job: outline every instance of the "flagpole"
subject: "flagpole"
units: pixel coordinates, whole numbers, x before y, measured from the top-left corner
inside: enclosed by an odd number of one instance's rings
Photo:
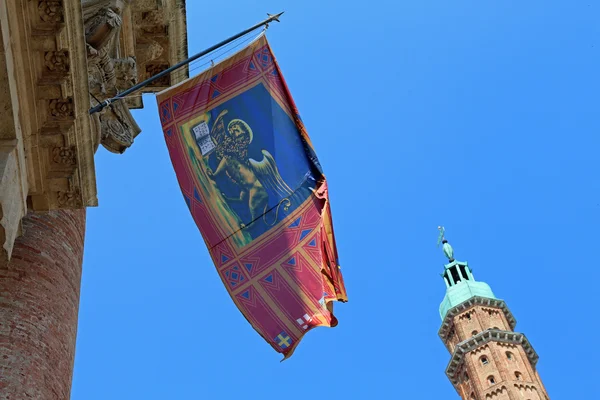
[[[90,115],[100,111],[107,106],[114,102],[124,98],[129,95],[148,85],[154,81],[186,65],[187,65],[201,57],[251,32],[256,29],[269,24],[270,22],[275,21],[280,22],[279,17],[284,13],[282,12],[275,15],[268,14],[269,18],[241,32],[222,41],[167,69],[153,76],[142,82],[137,84],[109,99],[104,100],[89,110]]]

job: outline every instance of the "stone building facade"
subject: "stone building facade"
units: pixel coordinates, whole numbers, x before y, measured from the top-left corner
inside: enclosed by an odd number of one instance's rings
[[[496,298],[487,283],[476,281],[467,263],[454,260],[453,251],[448,242],[444,240],[444,250],[449,260],[442,276],[448,289],[440,308],[440,315],[443,321],[439,332],[439,336],[452,356],[445,373],[463,400],[550,400],[536,369],[539,357],[524,334],[515,332],[516,321],[504,301]]]
[[[124,153],[141,131],[130,110],[143,107],[141,95],[114,103],[99,113],[90,116],[88,111],[94,105],[171,66],[187,57],[185,0],[1,0],[0,6],[0,399],[69,399],[74,355],[85,228],[85,207],[98,206],[94,156],[100,145],[111,152]],[[150,84],[143,92],[157,92],[187,78],[187,70],[183,69]]]

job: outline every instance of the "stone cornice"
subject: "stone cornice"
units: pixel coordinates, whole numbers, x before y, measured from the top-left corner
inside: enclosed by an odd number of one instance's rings
[[[81,208],[98,205],[94,153],[101,143],[112,152],[123,153],[133,142],[140,131],[128,107],[142,106],[141,96],[120,102],[91,117],[88,112],[95,99],[104,100],[165,69],[187,57],[185,0],[0,0],[0,23],[2,42],[0,49],[0,108],[6,111],[0,115],[0,259],[10,259],[14,241],[20,233],[21,219],[29,211]],[[146,88],[146,92],[157,92],[188,77],[188,70],[184,68]]]
[[[78,208],[97,205],[94,158],[94,144],[88,112],[90,106],[86,72],[85,41],[83,32],[81,4],[80,0],[2,0],[0,4],[0,23],[3,41],[0,64],[0,92],[5,102],[9,99],[10,107],[3,106],[7,112],[0,115],[1,137],[5,144],[0,155],[0,165],[4,166],[0,172],[0,216],[1,243],[0,258],[10,258],[13,243],[20,230],[20,219],[29,211],[45,211],[63,208]]]
[[[455,348],[454,352],[446,370],[446,374],[452,383],[456,385],[460,382],[457,373],[464,362],[464,358],[466,354],[483,346],[488,343],[493,342],[512,344],[522,346],[534,370],[539,358],[537,354],[524,334],[520,333],[498,330],[488,329],[458,344]]]
[[[503,392],[507,391],[508,393],[510,387],[514,387],[518,389],[526,389],[538,391],[537,385],[533,382],[529,382],[513,380],[498,383],[485,390],[483,393],[485,399],[490,399],[495,397],[493,396],[500,396]]]
[[[450,351],[450,348],[446,339],[454,323],[454,317],[462,313],[475,306],[483,306],[497,308],[503,312],[512,330],[514,330],[517,322],[513,315],[508,308],[503,300],[493,299],[475,296],[466,301],[450,309],[447,313],[438,332],[439,336]]]

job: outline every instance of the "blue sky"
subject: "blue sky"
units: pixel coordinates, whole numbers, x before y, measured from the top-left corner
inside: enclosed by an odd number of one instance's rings
[[[191,55],[262,19],[266,12],[286,11],[280,24],[272,25],[267,34],[328,177],[338,246],[350,302],[336,305],[337,329],[317,329],[308,334],[292,358],[285,362],[256,334],[229,299],[182,197],[167,153],[153,96],[145,97],[145,109],[134,113],[143,131],[125,155],[114,155],[100,148],[96,156],[100,207],[89,210],[72,399],[241,399],[371,398],[450,399],[459,398],[444,374],[450,356],[437,335],[441,323],[437,310],[446,290],[440,275],[445,259],[436,245],[437,225],[444,224],[457,258],[468,261],[478,279],[488,282],[498,297],[504,299],[540,357],[538,369],[552,399],[600,399],[597,386],[599,349],[593,341],[599,329],[595,310],[600,274],[597,264],[600,207],[598,94],[600,90],[600,4],[591,0],[417,1],[278,1],[210,3],[187,0],[189,47]]]

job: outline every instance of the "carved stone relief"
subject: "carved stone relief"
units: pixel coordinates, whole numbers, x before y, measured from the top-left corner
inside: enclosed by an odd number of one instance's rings
[[[146,39],[146,40],[138,42],[138,57],[145,63],[152,61],[161,57],[164,51],[163,47],[155,40]]]
[[[41,21],[54,24],[64,22],[64,14],[62,0],[54,0],[50,1],[38,1],[38,11]]]
[[[97,50],[88,44],[87,48],[88,52],[88,76],[90,91],[95,95],[103,99],[106,97],[110,97],[116,94],[116,78],[113,60],[108,55],[107,49],[103,48]]]
[[[59,51],[46,51],[44,57],[45,65],[48,71],[53,72],[69,72],[69,56],[68,51],[64,50]]]
[[[91,46],[97,50],[108,45],[107,44],[113,40],[115,36],[119,31],[122,24],[122,19],[120,15],[121,10],[117,6],[109,7],[103,7],[90,18],[84,21],[86,42]]]
[[[61,180],[61,187],[67,188],[71,186],[68,182],[73,176],[77,167],[77,155],[75,146],[56,146],[48,149],[50,157],[50,161],[46,173],[46,177],[51,180]]]
[[[138,74],[136,60],[134,57],[126,57],[128,58],[116,59],[114,61],[114,65],[116,80],[116,86],[119,91],[122,91],[131,87],[138,83]]]
[[[148,25],[152,26],[163,25],[165,21],[165,17],[162,9],[155,10],[149,11],[144,11],[139,14],[141,18],[140,25],[144,26],[148,26]]]
[[[53,148],[52,153],[53,162],[58,164],[69,165],[76,165],[76,151],[74,146],[69,147],[57,147]]]
[[[125,103],[121,102],[117,102],[108,107],[100,116],[100,122],[102,134],[101,141],[105,148],[112,152],[121,154],[132,145],[135,138],[141,131],[130,112]]]
[[[67,98],[65,99],[56,99],[50,100],[49,105],[49,111],[50,115],[55,119],[72,119],[74,116],[74,106],[72,98]]]
[[[78,191],[73,191],[65,192],[59,191],[61,192],[57,192],[57,201],[58,205],[62,208],[81,208],[81,197]]]

